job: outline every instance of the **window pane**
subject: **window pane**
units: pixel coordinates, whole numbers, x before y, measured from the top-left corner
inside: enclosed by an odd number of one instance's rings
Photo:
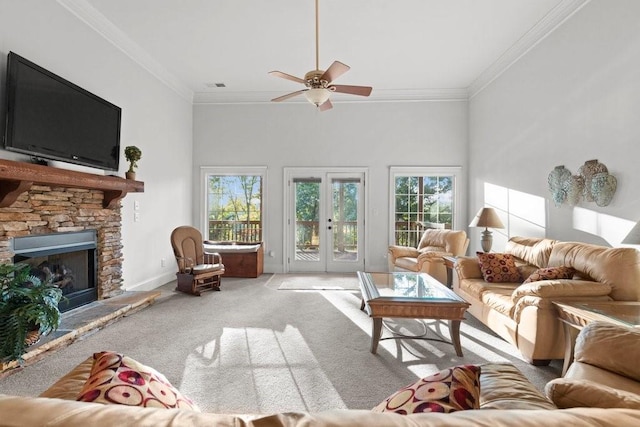
[[[208,239],[218,241],[231,241],[254,242],[262,241],[262,212],[261,208],[262,184],[262,177],[258,175],[208,175],[207,180],[207,197]]]
[[[444,223],[446,228],[451,228],[453,221],[453,203],[454,197],[453,176],[436,176],[407,175],[395,177],[395,219],[394,226],[395,244],[411,246],[416,246],[423,232],[422,223]]]

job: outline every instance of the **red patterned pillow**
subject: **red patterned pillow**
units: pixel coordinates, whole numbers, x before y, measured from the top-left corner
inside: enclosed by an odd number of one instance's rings
[[[404,415],[425,412],[440,412],[447,413],[461,410],[478,409],[480,389],[479,379],[481,367],[472,365],[464,365],[443,370],[433,375],[421,379],[397,391],[374,408],[373,412],[391,412]]]
[[[530,275],[523,283],[528,283],[543,280],[566,279],[572,279],[575,273],[575,269],[571,267],[560,266],[558,267],[554,267],[542,268],[537,270]]]
[[[165,377],[157,371],[121,354],[110,352],[94,353],[94,363],[89,377],[76,400],[80,401],[146,407],[159,407],[171,409],[188,409],[199,411],[198,407],[190,400],[173,387]]]
[[[522,282],[522,275],[516,266],[513,257],[509,254],[476,252],[480,267],[484,280],[491,283],[514,282]]]

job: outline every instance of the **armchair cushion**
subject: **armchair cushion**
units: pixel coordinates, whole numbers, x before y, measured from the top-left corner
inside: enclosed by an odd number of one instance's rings
[[[563,378],[559,378],[549,382],[545,387],[545,392],[548,398],[551,399],[558,408],[563,409],[577,407],[622,408],[635,409],[640,409],[640,395],[606,386],[589,380],[576,380]]]
[[[477,252],[477,256],[481,271],[485,281],[491,283],[514,282],[520,282],[522,279],[521,274],[517,267],[513,258],[510,254]]]
[[[192,267],[192,272],[195,274],[206,273],[206,272],[222,270],[223,266],[222,264],[199,264],[201,265],[196,265]]]

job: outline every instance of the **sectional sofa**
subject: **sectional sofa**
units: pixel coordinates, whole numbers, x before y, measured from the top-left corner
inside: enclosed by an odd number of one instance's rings
[[[406,415],[376,412],[369,410],[335,410],[318,413],[293,412],[270,414],[225,414],[203,413],[187,409],[167,409],[76,401],[82,394],[81,390],[88,384],[94,360],[92,356],[64,376],[38,397],[0,395],[0,426],[13,427],[44,426],[59,427],[112,426],[174,426],[284,427],[341,426],[385,427],[400,426],[414,427],[425,426],[543,426],[547,427],[588,426],[614,427],[640,425],[640,388],[640,369],[632,362],[640,359],[640,330],[595,323],[582,330],[576,345],[576,361],[564,378],[551,381],[546,388],[547,396],[532,385],[520,371],[508,364],[481,364],[476,386],[479,394],[473,409],[461,410],[450,413],[417,413]],[[421,398],[428,399],[438,394],[439,390],[431,391]],[[106,377],[99,376],[95,384],[105,383]],[[210,387],[225,387],[222,383]]]
[[[542,238],[513,237],[508,242],[503,253],[489,255],[494,263],[502,262],[501,254],[511,258],[516,268],[515,274],[507,275],[507,280],[491,280],[481,266],[478,257],[459,257],[455,263],[453,290],[471,304],[468,311],[500,336],[515,346],[530,363],[541,365],[548,364],[551,359],[562,359],[564,355],[564,331],[552,301],[595,301],[599,300],[640,301],[640,252],[633,248],[614,248],[575,242],[563,242]]]

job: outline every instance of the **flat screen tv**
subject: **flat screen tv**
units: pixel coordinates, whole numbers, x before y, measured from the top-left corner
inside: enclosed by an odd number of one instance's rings
[[[36,158],[57,160],[107,170],[117,171],[119,167],[121,108],[95,95],[14,53],[10,52],[8,56],[7,69],[7,113],[4,146],[7,150],[28,154]]]

